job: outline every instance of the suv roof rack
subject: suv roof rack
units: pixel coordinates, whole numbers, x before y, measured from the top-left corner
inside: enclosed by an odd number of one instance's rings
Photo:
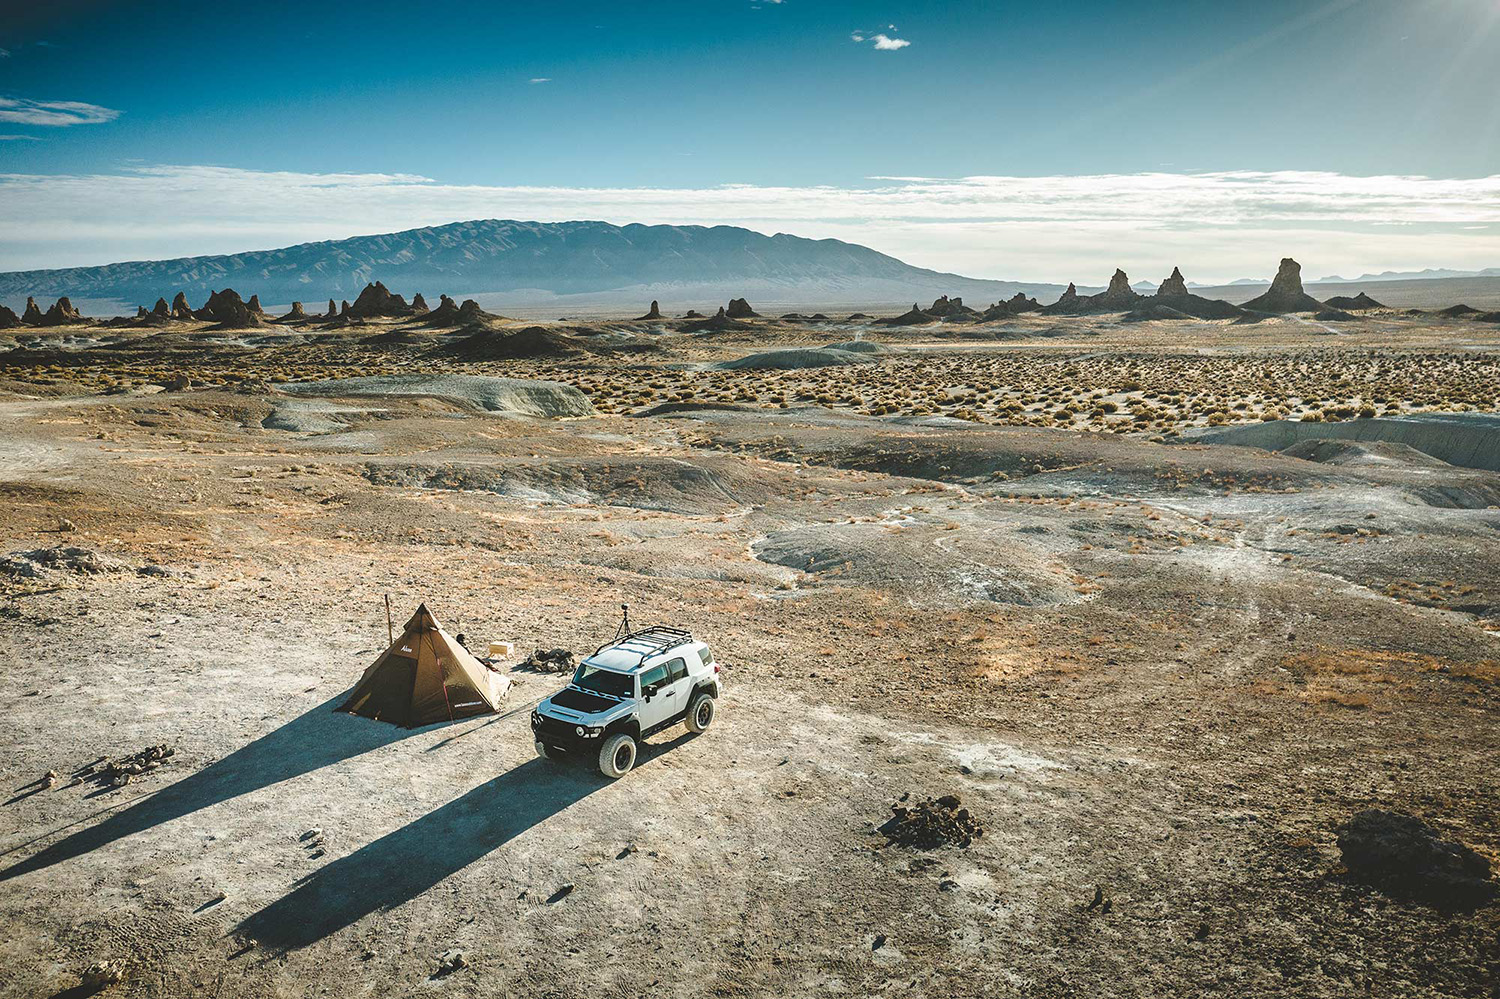
[[[643,663],[646,658],[692,641],[692,635],[686,630],[657,624],[616,638],[599,646],[594,654],[597,655],[607,649],[616,648],[639,655],[639,661]]]

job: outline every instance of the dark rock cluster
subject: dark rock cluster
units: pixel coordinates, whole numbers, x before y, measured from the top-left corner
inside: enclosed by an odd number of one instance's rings
[[[1490,877],[1490,862],[1466,845],[1444,838],[1438,830],[1414,815],[1371,808],[1354,814],[1336,833],[1344,865],[1354,878],[1400,895],[1445,908],[1467,907],[1496,899],[1500,889]]]
[[[984,833],[982,826],[961,803],[957,795],[945,795],[935,799],[929,798],[914,805],[903,804],[908,795],[892,806],[892,817],[879,828],[886,837],[888,845],[897,845],[925,849],[933,849],[947,845],[967,847]]]
[[[755,312],[745,298],[731,299],[725,312],[728,318],[734,319],[759,318],[759,314]]]

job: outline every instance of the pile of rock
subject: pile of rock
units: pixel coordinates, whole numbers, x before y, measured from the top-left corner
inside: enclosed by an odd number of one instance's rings
[[[759,314],[752,309],[745,298],[730,299],[725,314],[731,319],[759,318]]]
[[[116,789],[126,786],[136,778],[151,773],[163,765],[175,754],[175,750],[166,743],[147,747],[134,754],[116,758],[103,757],[74,772],[72,784],[93,783],[103,788]]]
[[[301,301],[294,301],[291,305],[290,311],[276,320],[278,323],[300,322],[309,319]]]
[[[984,833],[982,826],[961,803],[957,795],[945,795],[934,800],[930,798],[911,806],[901,803],[908,800],[909,795],[903,795],[902,800],[892,805],[893,816],[879,830],[887,837],[888,845],[898,845],[922,849],[933,849],[947,845],[967,847]]]
[[[41,326],[59,326],[77,324],[85,321],[83,316],[72,304],[69,298],[65,296],[59,298],[45,313],[41,312],[32,298],[28,297],[26,309],[21,320],[25,323]]]
[[[0,329],[11,328],[17,327],[23,325],[21,319],[15,312],[6,306],[0,305]]]
[[[174,298],[171,307],[171,318],[181,320],[189,320],[193,318],[193,313],[188,303],[184,292],[179,291]]]
[[[1397,894],[1443,907],[1462,907],[1482,903],[1500,896],[1500,886],[1490,879],[1490,862],[1464,844],[1443,838],[1438,830],[1414,815],[1369,808],[1355,814],[1336,833],[1344,865],[1355,878]]]
[[[636,318],[634,321],[641,321],[658,320],[663,318],[659,306],[658,300],[652,300],[648,312],[644,315]]]
[[[561,648],[546,649],[538,648],[521,664],[521,668],[547,673],[570,673],[575,669],[574,655],[571,651]]]
[[[54,547],[32,550],[16,551],[0,557],[0,574],[17,578],[40,578],[48,571],[83,574],[95,574],[121,570],[122,566],[117,562],[86,548],[59,545]]]

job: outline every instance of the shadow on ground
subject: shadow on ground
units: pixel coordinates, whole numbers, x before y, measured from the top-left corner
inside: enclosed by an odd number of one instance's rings
[[[495,778],[435,810],[307,876],[286,895],[246,919],[236,930],[272,953],[307,946],[350,925],[372,912],[389,910],[415,898],[512,839],[612,783],[599,775],[588,760],[561,762],[533,759]],[[685,733],[672,741],[653,746],[643,743],[641,765],[693,737]]]
[[[420,732],[332,711],[347,695],[340,694],[209,766],[135,802],[93,826],[80,830],[0,872],[0,881],[41,870],[202,809],[368,752]]]

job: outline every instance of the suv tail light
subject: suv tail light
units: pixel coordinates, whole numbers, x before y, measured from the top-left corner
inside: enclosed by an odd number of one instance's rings
[[[720,666],[716,661],[714,664],[714,670],[715,674],[720,674]]]

